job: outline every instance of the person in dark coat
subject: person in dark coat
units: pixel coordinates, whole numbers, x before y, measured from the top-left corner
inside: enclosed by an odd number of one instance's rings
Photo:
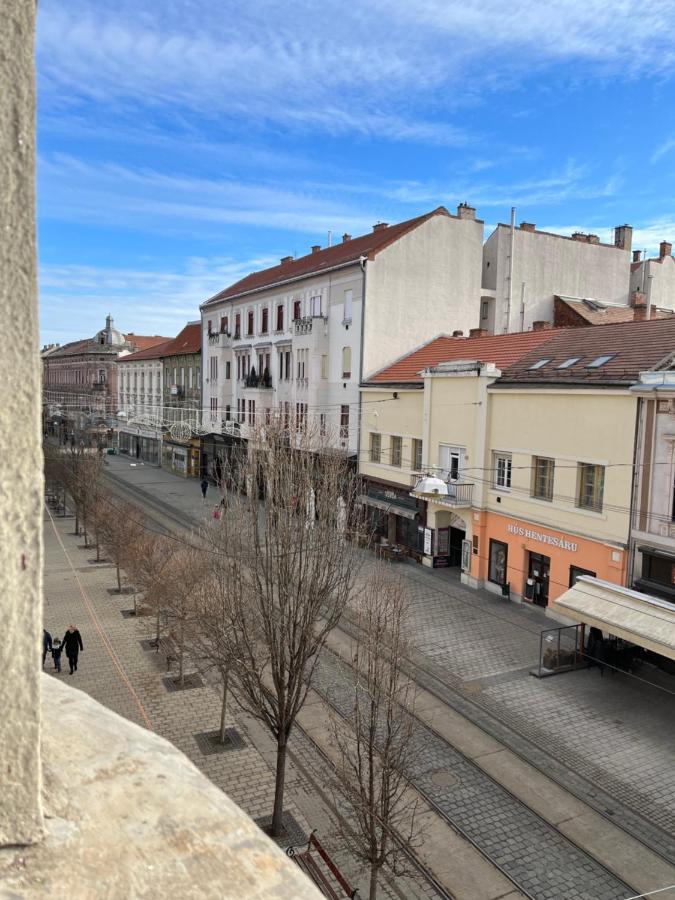
[[[206,500],[207,488],[208,490],[209,483],[205,476],[201,481],[200,486],[201,486],[201,490],[204,501]]]
[[[74,625],[70,625],[63,638],[62,645],[68,659],[70,668],[70,674],[77,670],[78,657],[79,651],[83,651],[83,645],[80,633]]]
[[[43,643],[42,666],[44,667],[46,659],[47,653],[52,650],[52,637],[50,633],[45,629],[43,629]]]

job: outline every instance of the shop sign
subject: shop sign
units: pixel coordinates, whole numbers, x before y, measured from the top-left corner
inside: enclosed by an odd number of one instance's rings
[[[507,532],[536,541],[566,550],[575,553],[578,549],[578,543],[550,535],[514,524],[508,524],[506,528]]]
[[[428,556],[432,556],[432,540],[433,534],[431,528],[424,528],[424,554]]]
[[[471,556],[472,542],[469,540],[462,540],[462,558],[461,567],[463,572],[469,572],[471,567]]]

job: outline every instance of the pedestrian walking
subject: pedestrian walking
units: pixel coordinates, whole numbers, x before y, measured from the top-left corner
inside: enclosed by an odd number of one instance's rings
[[[44,667],[46,659],[47,654],[52,648],[52,637],[50,633],[45,629],[43,629],[43,643],[42,666]]]
[[[83,651],[83,644],[79,630],[75,628],[75,626],[71,624],[68,628],[64,636],[62,644],[69,662],[71,676],[77,669],[78,657],[79,651]]]
[[[53,641],[52,652],[51,650],[55,670],[60,673],[61,671],[61,656],[63,648],[61,642],[58,638],[54,638]]]
[[[200,484],[203,500],[205,503],[209,483],[205,476],[203,477]]]

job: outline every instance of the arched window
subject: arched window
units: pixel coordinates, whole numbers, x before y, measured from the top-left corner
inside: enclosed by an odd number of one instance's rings
[[[342,378],[347,379],[351,377],[351,347],[344,347],[342,351]]]

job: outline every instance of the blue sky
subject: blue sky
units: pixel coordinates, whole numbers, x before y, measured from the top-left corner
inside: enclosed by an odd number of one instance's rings
[[[377,221],[399,221],[443,204],[472,203],[489,230],[516,206],[518,218],[555,231],[589,230],[608,240],[612,226],[628,222],[636,228],[634,246],[654,250],[661,239],[675,239],[675,35],[672,0],[644,0],[639,9],[624,0],[564,0],[552,5],[533,0],[440,0],[292,3],[257,0],[248,4],[211,0],[115,0],[42,0],[38,23],[39,151],[38,209],[43,340],[62,342],[96,332],[110,310],[120,330],[174,335],[209,295],[248,272],[327,241],[327,232],[361,234]]]

